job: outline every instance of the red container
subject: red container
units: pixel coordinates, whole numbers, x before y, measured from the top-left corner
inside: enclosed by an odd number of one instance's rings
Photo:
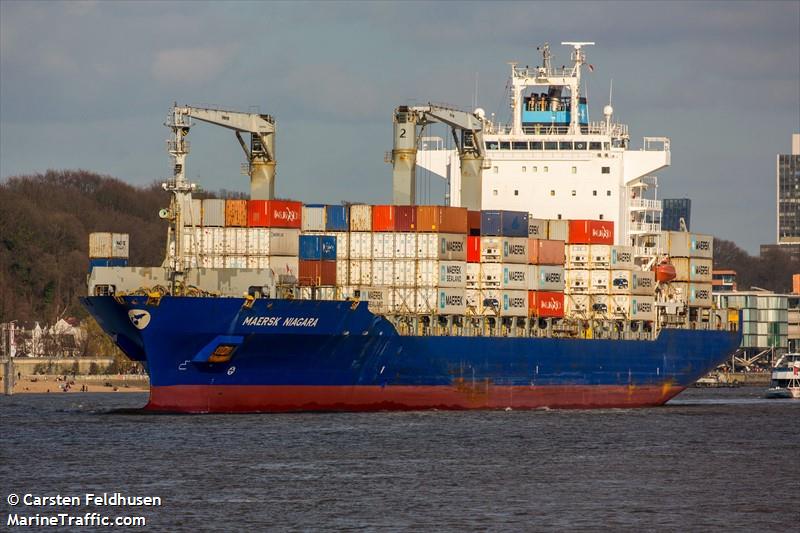
[[[551,317],[556,318],[564,317],[564,294],[560,292],[538,291],[528,291],[529,316],[547,318]]]
[[[467,215],[467,208],[439,206],[417,206],[417,232],[433,232],[450,233],[467,234],[468,230]]]
[[[302,206],[301,202],[282,200],[249,200],[247,207],[247,223],[248,227],[301,228],[301,220]]]
[[[412,232],[416,231],[416,215],[417,211],[415,206],[395,206],[395,227],[394,231],[403,232]]]
[[[336,286],[336,261],[323,261],[299,260],[298,284],[302,286]]]
[[[394,231],[395,223],[395,206],[391,205],[374,205],[372,208],[372,232],[389,232]]]
[[[534,239],[529,239],[528,247],[529,259],[529,264],[554,265],[565,265],[565,245],[564,241],[556,240]]]
[[[480,240],[480,236],[471,236],[471,235],[467,237],[467,263],[480,263],[481,247]]]
[[[614,225],[613,221],[596,220],[569,220],[569,228],[568,243],[573,244],[599,244],[614,245]]]
[[[480,235],[481,217],[481,211],[468,211],[467,215],[468,225],[468,235],[478,236]]]

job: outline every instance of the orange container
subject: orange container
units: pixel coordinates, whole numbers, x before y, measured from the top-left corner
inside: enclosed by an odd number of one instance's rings
[[[795,294],[800,294],[800,274],[794,274],[792,277],[792,288],[793,286],[792,292]]]
[[[286,200],[250,200],[247,205],[248,226],[251,227],[301,228],[302,205],[301,202],[290,201]]]
[[[372,208],[372,232],[390,232],[395,230],[395,225],[396,221],[395,214],[395,205],[374,205]]]
[[[302,286],[336,286],[336,261],[299,260],[298,284]]]
[[[235,227],[247,227],[247,200],[239,200],[229,199],[225,201],[225,225]]]
[[[468,232],[467,209],[459,207],[435,206],[417,206],[417,232],[430,232],[453,233],[465,234]]]
[[[468,211],[467,217],[468,221],[468,235],[475,236],[480,236],[481,216],[481,211]]]
[[[564,241],[556,240],[534,239],[529,239],[528,247],[529,259],[529,264],[554,265],[565,265],[565,245]]]
[[[544,318],[549,317],[564,317],[564,293],[559,292],[539,291],[528,291],[528,302],[529,316],[540,317]]]
[[[569,220],[569,229],[568,242],[571,244],[599,244],[614,245],[614,225],[613,221],[596,220]]]

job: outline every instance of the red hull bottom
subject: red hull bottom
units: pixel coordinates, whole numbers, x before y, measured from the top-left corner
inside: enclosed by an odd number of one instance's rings
[[[439,409],[443,410],[568,408],[575,409],[648,407],[662,405],[686,388],[666,383],[662,385],[640,386],[477,386],[293,386],[239,386],[185,385],[152,387],[146,409],[152,411],[194,413],[294,412],[307,411],[366,411]]]

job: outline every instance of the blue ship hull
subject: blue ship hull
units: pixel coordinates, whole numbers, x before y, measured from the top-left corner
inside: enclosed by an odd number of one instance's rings
[[[323,410],[445,409],[637,407],[663,404],[726,359],[741,341],[739,332],[663,329],[656,341],[399,335],[390,321],[369,312],[366,303],[259,299],[248,309],[241,298],[163,297],[157,305],[147,305],[147,297],[85,297],[85,306],[128,357],[146,364],[152,383],[148,409],[181,412],[259,412]]]

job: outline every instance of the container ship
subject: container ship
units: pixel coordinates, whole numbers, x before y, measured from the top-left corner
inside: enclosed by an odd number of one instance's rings
[[[398,106],[393,114],[394,148],[385,158],[392,164],[393,203],[382,205],[352,204],[322,205],[275,199],[275,120],[271,115],[175,105],[167,121],[174,176],[163,184],[173,200],[158,215],[170,221],[164,263],[159,267],[128,266],[126,234],[99,233],[90,235],[90,271],[84,305],[127,357],[146,366],[151,382],[148,410],[192,413],[444,409],[500,409],[636,407],[661,405],[726,359],[741,341],[738,313],[714,307],[711,297],[712,237],[700,234],[661,231],[655,172],[669,165],[669,139],[645,137],[642,149],[631,149],[627,127],[614,122],[611,104],[604,106],[602,122],[589,122],[588,100],[580,94],[587,43],[562,43],[571,47],[572,66],[553,68],[549,46],[542,46],[542,65],[534,68],[511,65],[511,124],[500,124],[480,109],[465,111],[447,105]],[[196,199],[184,172],[193,120],[232,129],[245,152],[251,184],[250,199]],[[416,174],[421,167],[442,177],[447,183],[443,205],[417,205]],[[435,123],[451,130],[454,147],[428,135]]]

